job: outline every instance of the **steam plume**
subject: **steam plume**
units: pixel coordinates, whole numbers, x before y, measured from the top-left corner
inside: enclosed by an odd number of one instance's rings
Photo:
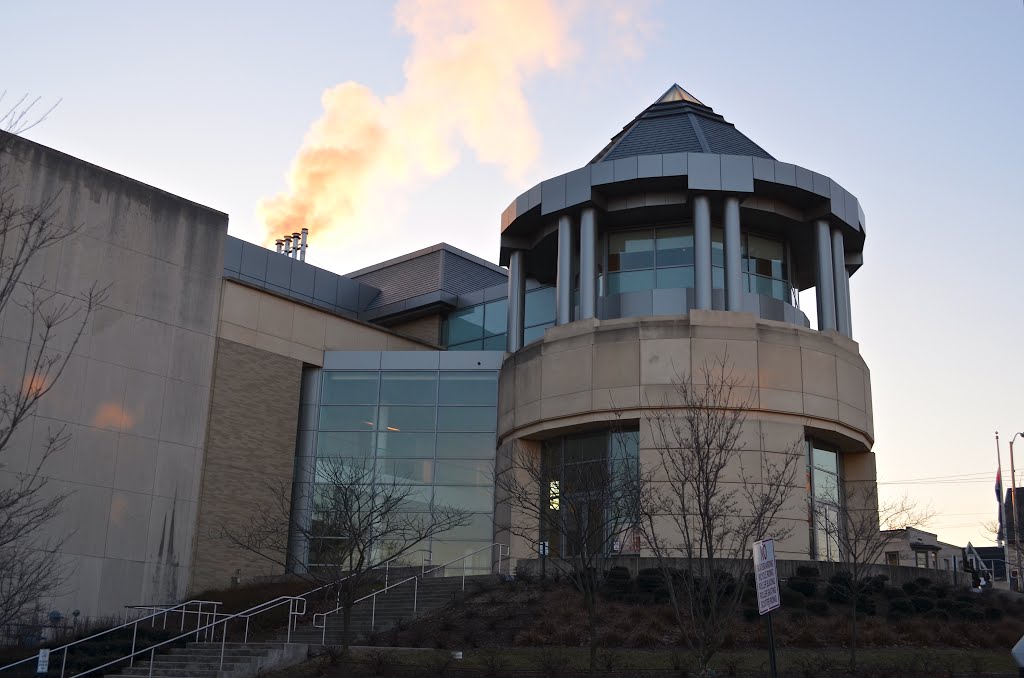
[[[382,98],[360,83],[345,81],[322,94],[323,114],[310,129],[289,171],[287,190],[260,203],[257,214],[264,227],[263,242],[269,245],[277,235],[309,226],[321,250],[344,243],[348,235],[373,226],[368,221],[373,202],[419,180],[444,174],[457,163],[460,145],[468,146],[480,161],[500,166],[510,178],[520,177],[538,155],[539,139],[523,90],[526,79],[540,71],[560,68],[570,60],[575,49],[569,35],[567,14],[549,0],[400,0],[395,11],[397,25],[414,39],[410,54],[404,64],[405,86],[398,94]]]

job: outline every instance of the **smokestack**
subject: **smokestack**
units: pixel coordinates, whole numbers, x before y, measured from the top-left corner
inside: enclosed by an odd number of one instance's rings
[[[277,239],[276,242],[276,252],[279,254],[283,253],[282,252],[283,244],[283,240],[281,239]]]
[[[291,236],[285,236],[283,240],[284,240],[284,245],[283,254],[290,257],[291,255]]]
[[[305,257],[307,246],[308,228],[304,227],[301,230],[301,240],[300,259],[305,262]]]
[[[294,232],[292,235],[293,247],[293,258],[298,259],[300,251],[300,238],[301,234],[298,232]]]

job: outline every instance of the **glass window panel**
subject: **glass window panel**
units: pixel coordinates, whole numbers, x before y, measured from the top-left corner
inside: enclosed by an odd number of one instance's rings
[[[692,266],[694,262],[693,231],[692,227],[676,227],[672,228],[657,228],[656,241],[657,258],[656,263],[658,268],[683,265]]]
[[[319,430],[373,430],[376,418],[376,406],[326,406],[320,408]]]
[[[375,461],[371,458],[355,458],[323,457],[316,460],[315,479],[317,483],[324,487],[339,485],[353,487],[372,482],[375,476]]]
[[[373,404],[377,402],[378,372],[367,372],[323,371],[322,397],[321,404]]]
[[[790,288],[788,282],[784,280],[773,280],[771,294],[772,297],[788,303],[790,302],[790,294],[789,292]]]
[[[554,322],[534,327],[526,327],[524,331],[524,344],[528,344],[542,338],[546,329],[554,326]]]
[[[609,295],[648,290],[653,288],[655,280],[655,275],[653,270],[639,270],[617,273],[610,273],[607,280],[608,292]]]
[[[434,414],[435,408],[431,406],[406,406],[382,405],[379,409],[379,416],[378,429],[384,431],[434,431]]]
[[[814,497],[823,501],[834,503],[838,503],[839,497],[838,479],[836,475],[821,470],[816,468],[813,473]]]
[[[426,433],[389,432],[378,433],[378,456],[390,458],[432,458],[434,454],[434,436],[432,432]]]
[[[441,372],[438,396],[439,405],[497,405],[497,374],[493,372],[468,372]]]
[[[433,490],[432,486],[413,486],[400,489],[403,496],[399,506],[398,510],[404,513],[425,513],[429,512]]]
[[[339,457],[372,457],[374,446],[374,432],[319,432],[317,436],[317,457],[324,457],[332,456]]]
[[[507,346],[507,334],[501,334],[488,337],[483,341],[482,350],[505,350]]]
[[[507,317],[508,309],[507,298],[495,301],[485,304],[484,330],[485,336],[492,336],[506,333],[507,329]]]
[[[654,246],[652,230],[645,230],[635,231],[622,231],[610,233],[608,237],[608,271],[624,271],[648,268],[654,268]]]
[[[446,484],[482,486],[489,486],[493,483],[494,469],[494,460],[445,460],[436,462],[435,484]]]
[[[400,483],[425,484],[431,483],[433,478],[433,459],[387,459],[378,461],[382,482],[387,483],[396,482]]]
[[[724,289],[724,268],[713,266],[712,269],[712,281],[714,289]]]
[[[484,342],[480,340],[470,342],[456,345],[449,345],[447,350],[482,350]]]
[[[813,461],[815,467],[832,473],[837,473],[838,465],[837,453],[833,451],[814,447],[813,450]]]
[[[773,286],[774,281],[770,278],[758,275],[752,275],[751,278],[753,287],[752,290],[756,294],[768,296],[772,296]]]
[[[564,455],[564,464],[572,464],[602,460],[606,458],[608,451],[608,438],[604,431],[598,433],[569,437],[565,438]]]
[[[381,372],[380,399],[381,404],[398,404],[421,405],[434,404],[436,400],[437,380],[436,373],[431,371],[412,371],[408,372]]]
[[[438,433],[436,458],[483,459],[494,459],[496,443],[494,433]]]
[[[683,288],[694,288],[694,268],[691,266],[683,266],[685,267],[661,268],[656,270],[656,287],[660,289]]]
[[[496,427],[496,407],[439,407],[437,417],[437,431],[494,431]]]
[[[524,323],[526,327],[555,322],[555,287],[546,287],[529,291],[526,295],[525,304]]]
[[[483,338],[484,310],[483,304],[452,312],[447,317],[447,344],[457,344],[476,339]]]
[[[719,267],[724,267],[724,231],[719,228],[711,228],[712,241],[711,245],[712,265]]]
[[[456,508],[472,512],[493,512],[493,489],[489,486],[482,487],[435,486],[434,502],[435,506]]]
[[[639,450],[639,431],[620,431],[611,433],[611,454],[614,459],[634,458],[638,458]]]
[[[491,540],[493,536],[493,520],[491,514],[474,514],[467,517],[467,524],[435,534],[435,545],[438,541],[459,540]]]
[[[465,567],[470,571],[487,572],[491,570],[493,556],[491,552],[496,549],[487,548],[489,545],[488,541],[471,541],[467,542],[435,540],[432,544],[431,565],[437,567],[450,563],[451,573],[461,573]],[[467,558],[465,563],[460,558],[476,551],[480,551]]]

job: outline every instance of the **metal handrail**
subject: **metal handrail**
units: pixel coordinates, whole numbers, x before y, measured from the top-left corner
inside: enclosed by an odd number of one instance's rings
[[[123,624],[66,644],[50,650],[51,656],[63,650],[63,656],[61,662],[61,674],[63,678],[67,659],[68,649],[74,646],[129,627],[133,626],[132,649],[134,651],[137,636],[138,624],[164,614],[166,624],[166,614],[182,608],[179,612],[182,616],[182,630],[184,626],[184,617],[185,613],[200,615],[204,605],[212,604],[216,606],[222,603],[215,601],[191,600],[171,607]],[[1,672],[23,664],[37,660],[38,653],[19,661],[0,667]],[[197,628],[184,633],[182,637],[195,634],[197,639],[201,631],[200,627],[202,616],[197,619]],[[191,605],[199,605],[199,611],[188,611],[184,609]]]
[[[223,625],[219,663],[218,670],[222,670],[224,661],[227,638],[227,627],[229,622],[236,619],[246,619],[245,634],[243,638],[243,644],[248,642],[247,638],[250,618],[281,606],[287,603],[289,607],[288,632],[286,642],[290,643],[291,632],[293,628],[294,618],[305,614],[306,603],[305,599],[297,596],[281,596],[243,611],[226,616],[197,629],[195,632],[191,631],[153,645],[141,650],[134,650],[129,654],[69,677],[74,678],[84,676],[127,660],[133,665],[135,657],[146,653],[150,655],[149,675],[152,676],[155,653],[156,649],[202,632],[213,630],[207,636],[215,638],[216,625]],[[296,610],[298,602],[302,602],[302,610]],[[63,665],[61,674],[63,678]]]
[[[322,585],[298,596],[304,599],[311,595],[331,586],[335,586],[346,580],[355,576],[375,569],[384,565],[385,571],[385,586],[387,586],[389,575],[390,564],[394,561],[421,552],[429,553],[429,550],[423,549],[419,549],[409,552],[400,554],[364,569],[361,573],[353,573],[334,581]],[[336,603],[340,598],[340,588],[336,596]]]
[[[510,545],[494,543],[432,568],[375,591],[352,602],[350,607],[369,599],[373,599],[373,607],[371,611],[371,630],[373,629],[375,618],[375,612],[376,596],[410,581],[414,581],[413,614],[417,612],[418,594],[418,582],[428,574],[440,569],[461,561],[463,561],[462,588],[464,592],[468,563],[467,559],[472,556],[495,547],[499,547],[497,566],[497,574],[501,575],[501,562],[503,557],[510,557]],[[333,610],[326,612],[313,614],[313,628],[323,628],[322,644],[326,645],[326,632],[327,628],[326,619],[329,615],[335,614],[344,609],[342,605]],[[319,617],[321,624],[317,623]]]

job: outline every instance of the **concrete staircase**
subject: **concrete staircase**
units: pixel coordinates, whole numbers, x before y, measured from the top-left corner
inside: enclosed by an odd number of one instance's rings
[[[224,647],[224,663],[221,667],[221,644],[193,642],[183,647],[173,648],[167,653],[157,654],[153,661],[136,659],[133,667],[122,669],[116,676],[158,676],[169,678],[249,678],[265,671],[290,666],[305,660],[308,654],[308,645],[301,643],[226,643]]]
[[[358,603],[352,608],[350,644],[358,644],[367,638],[371,630],[381,631],[392,627],[400,620],[410,620],[448,605],[463,596],[462,577],[421,578],[416,595],[416,611],[413,613],[414,590],[412,581],[377,595],[375,610],[372,599]],[[312,619],[294,629],[291,636],[292,641],[311,645],[340,645],[342,641],[342,614],[340,612],[326,616],[326,635],[324,629],[312,627]],[[497,584],[499,580],[495,574],[467,576],[465,580],[465,594],[470,594]],[[285,637],[282,633],[277,639],[283,641]]]

